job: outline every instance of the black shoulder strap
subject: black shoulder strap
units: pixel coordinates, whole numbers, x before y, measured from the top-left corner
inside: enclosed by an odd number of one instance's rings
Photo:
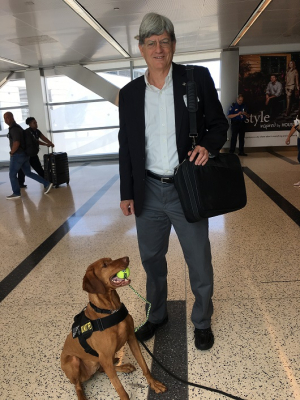
[[[186,85],[187,101],[187,106],[189,113],[190,127],[190,131],[189,135],[193,140],[193,144],[194,146],[196,142],[196,138],[198,137],[197,127],[197,123],[196,114],[198,109],[197,86],[195,80],[194,82],[193,74],[194,66],[190,65],[189,64],[186,68],[187,73],[188,81]]]
[[[87,343],[86,339],[87,339],[84,335],[80,335],[79,337],[78,335],[79,342],[84,349],[86,353],[93,355],[93,356],[97,357],[100,355],[94,350],[93,350],[91,346]]]

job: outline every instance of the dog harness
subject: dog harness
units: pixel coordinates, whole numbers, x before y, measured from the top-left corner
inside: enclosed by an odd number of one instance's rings
[[[97,357],[99,356],[97,352],[93,350],[86,340],[91,337],[92,333],[96,331],[103,331],[119,323],[125,319],[128,314],[128,311],[123,302],[118,310],[108,310],[100,309],[92,303],[89,303],[95,311],[99,313],[105,313],[110,315],[104,318],[100,318],[95,320],[91,320],[85,315],[85,311],[86,307],[78,314],[74,318],[74,322],[72,326],[72,335],[74,339],[78,337],[80,345],[84,348],[85,352]]]

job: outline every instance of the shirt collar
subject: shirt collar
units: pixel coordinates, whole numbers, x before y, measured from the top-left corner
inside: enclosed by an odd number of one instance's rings
[[[173,65],[171,64],[168,74],[165,79],[165,83],[162,89],[161,90],[169,86],[172,81],[172,77]],[[149,71],[148,67],[144,75],[145,82],[147,87],[152,87],[154,86],[150,84],[148,80]]]
[[[10,128],[8,129],[10,129],[17,126],[18,128],[19,125],[14,121],[12,125],[8,127]]]

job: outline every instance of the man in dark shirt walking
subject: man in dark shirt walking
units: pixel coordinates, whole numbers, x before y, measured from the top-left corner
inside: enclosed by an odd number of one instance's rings
[[[245,131],[245,121],[248,116],[247,112],[246,107],[243,102],[243,97],[240,93],[237,98],[237,101],[231,105],[230,110],[229,108],[228,116],[231,120],[231,128],[232,134],[230,148],[230,153],[234,153],[236,148],[237,138],[239,135],[239,156],[248,156],[244,151]]]
[[[4,119],[5,123],[9,126],[9,131],[8,136],[10,143],[10,158],[9,175],[12,188],[13,192],[12,195],[5,197],[8,199],[16,199],[21,197],[20,191],[20,187],[17,176],[18,171],[22,169],[25,175],[43,184],[45,189],[44,192],[46,195],[52,189],[53,184],[36,174],[31,172],[29,161],[29,156],[26,155],[25,150],[25,141],[23,132],[23,128],[16,123],[13,116],[12,112],[6,112],[4,115]]]

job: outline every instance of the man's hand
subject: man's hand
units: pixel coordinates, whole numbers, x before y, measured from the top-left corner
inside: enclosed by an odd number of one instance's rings
[[[124,200],[120,202],[120,207],[124,215],[127,216],[131,215],[135,213],[134,210],[134,200],[130,199],[132,200]]]
[[[198,145],[197,145],[193,151],[189,151],[188,154],[189,157],[190,155],[189,161],[193,161],[195,159],[195,165],[200,165],[204,166],[207,162],[209,158],[209,153],[207,149]]]
[[[265,104],[268,105],[270,97],[268,96],[270,95],[266,95],[266,100]]]

